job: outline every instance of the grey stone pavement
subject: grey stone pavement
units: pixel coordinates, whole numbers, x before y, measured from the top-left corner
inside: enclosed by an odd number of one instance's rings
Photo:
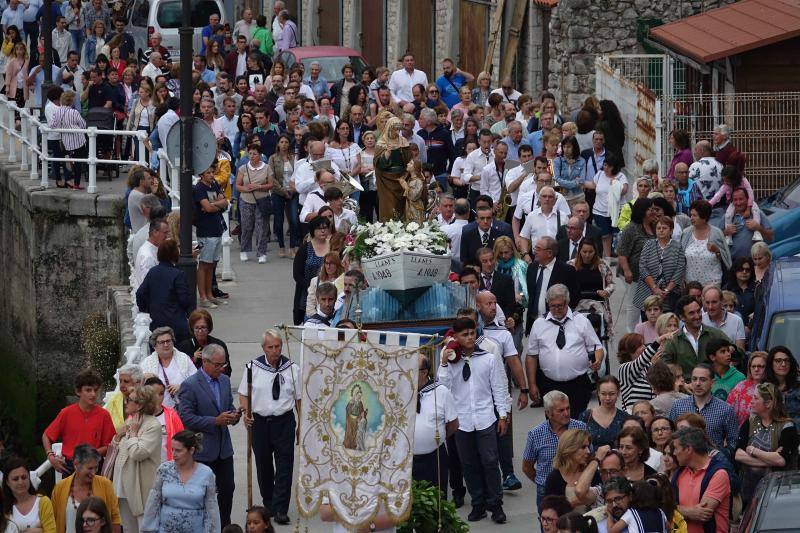
[[[291,324],[291,305],[294,288],[291,270],[292,260],[278,258],[275,243],[270,243],[268,264],[258,264],[253,260],[243,263],[239,262],[238,243],[233,244],[231,251],[235,281],[220,282],[221,288],[230,294],[229,305],[213,310],[214,324],[214,335],[225,341],[229,347],[233,369],[232,386],[236,390],[242,377],[245,362],[261,353],[259,343],[264,330],[277,324]],[[542,408],[527,408],[518,412],[516,408],[513,414],[515,470],[523,485],[522,490],[504,493],[504,508],[509,522],[499,527],[488,518],[476,523],[470,523],[470,531],[483,532],[502,530],[510,533],[539,531],[535,508],[535,487],[522,473],[521,458],[528,430],[545,419]],[[246,434],[243,425],[239,424],[231,430],[234,445],[236,484],[232,521],[244,525],[247,502],[247,489]],[[309,532],[331,531],[331,524],[324,524],[316,517],[307,522]],[[298,519],[294,502],[289,510],[292,526],[276,526],[279,531],[292,531]],[[612,309],[615,316],[618,312],[622,294],[618,292],[612,299]],[[260,497],[253,468],[254,503],[260,504]],[[466,503],[459,511],[465,521],[470,508],[468,495]],[[299,353],[296,346],[291,345],[291,355]],[[616,359],[612,356],[612,372],[616,371]],[[294,475],[298,475],[296,460]]]

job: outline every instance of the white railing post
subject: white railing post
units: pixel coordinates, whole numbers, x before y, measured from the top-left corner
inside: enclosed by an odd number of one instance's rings
[[[5,118],[5,114],[7,110],[8,101],[5,96],[0,95],[0,153],[5,153],[6,150],[3,141],[2,135],[6,133],[5,128],[1,126],[6,123]]]
[[[149,166],[147,163],[147,157],[146,150],[144,142],[146,138],[146,134],[142,131],[138,131],[136,136],[133,140],[138,143],[138,161],[139,165],[144,166]]]
[[[15,132],[15,121],[14,112],[9,103],[9,107],[7,109],[7,118],[6,116],[8,127],[9,155],[8,161],[12,163],[17,161],[16,155],[15,144],[16,144],[14,132]]]
[[[88,135],[89,147],[89,152],[88,157],[89,161],[88,166],[88,170],[89,180],[87,188],[87,193],[95,193],[97,189],[96,182],[97,162],[96,164],[97,156],[96,150],[97,132],[97,127],[90,127]]]
[[[43,126],[40,131],[41,135],[42,156],[41,159],[41,185],[46,188],[50,187],[48,181],[49,179],[49,157],[48,134],[47,127]]]
[[[27,146],[29,126],[25,111],[21,109],[20,116],[20,137],[21,158],[20,169],[24,171],[28,170],[29,146]]]
[[[29,122],[29,127],[30,157],[30,166],[31,170],[30,175],[30,179],[33,180],[37,179],[38,175],[39,159],[39,155],[35,152],[38,148],[38,136],[39,138],[38,123],[32,116]]]
[[[230,235],[229,222],[229,215],[230,211],[229,209],[222,213],[227,228],[222,236],[222,244],[223,248],[222,253],[222,262],[223,266],[222,273],[222,280],[228,281],[234,279],[234,276],[231,263],[231,249],[232,239]]]

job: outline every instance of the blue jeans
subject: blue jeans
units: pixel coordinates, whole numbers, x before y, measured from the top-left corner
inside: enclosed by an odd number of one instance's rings
[[[436,181],[438,182],[441,188],[442,192],[447,192],[448,190],[448,179],[449,175],[447,173],[443,173],[435,176]]]
[[[289,243],[291,248],[295,248],[299,247],[300,239],[299,216],[299,197],[295,193],[291,199],[287,199],[279,195],[273,195],[273,202],[276,208],[276,210],[284,215],[273,215],[273,230],[277,235],[278,244],[281,249],[285,249],[284,216],[288,220],[289,224],[290,236]]]
[[[69,30],[72,37],[72,46],[71,50],[78,51],[76,52],[80,53],[82,44],[85,40],[85,33],[83,29],[78,29],[76,30]]]

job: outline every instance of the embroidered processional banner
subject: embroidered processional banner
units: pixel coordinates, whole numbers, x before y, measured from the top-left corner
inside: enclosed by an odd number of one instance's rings
[[[401,519],[410,512],[414,429],[415,425],[418,358],[421,335],[366,331],[307,328],[303,333],[301,358],[303,375],[299,467],[296,495],[299,512],[306,517],[315,514],[325,495],[341,524],[347,527],[361,527],[369,524],[379,510]]]

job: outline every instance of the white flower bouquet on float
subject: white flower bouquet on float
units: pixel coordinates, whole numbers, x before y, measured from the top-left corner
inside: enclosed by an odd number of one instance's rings
[[[355,226],[349,234],[345,252],[361,263],[363,271],[371,287],[378,287],[385,290],[404,290],[429,286],[446,280],[450,271],[450,257],[446,236],[435,222],[427,222],[423,224],[391,220],[386,222],[368,223]]]

